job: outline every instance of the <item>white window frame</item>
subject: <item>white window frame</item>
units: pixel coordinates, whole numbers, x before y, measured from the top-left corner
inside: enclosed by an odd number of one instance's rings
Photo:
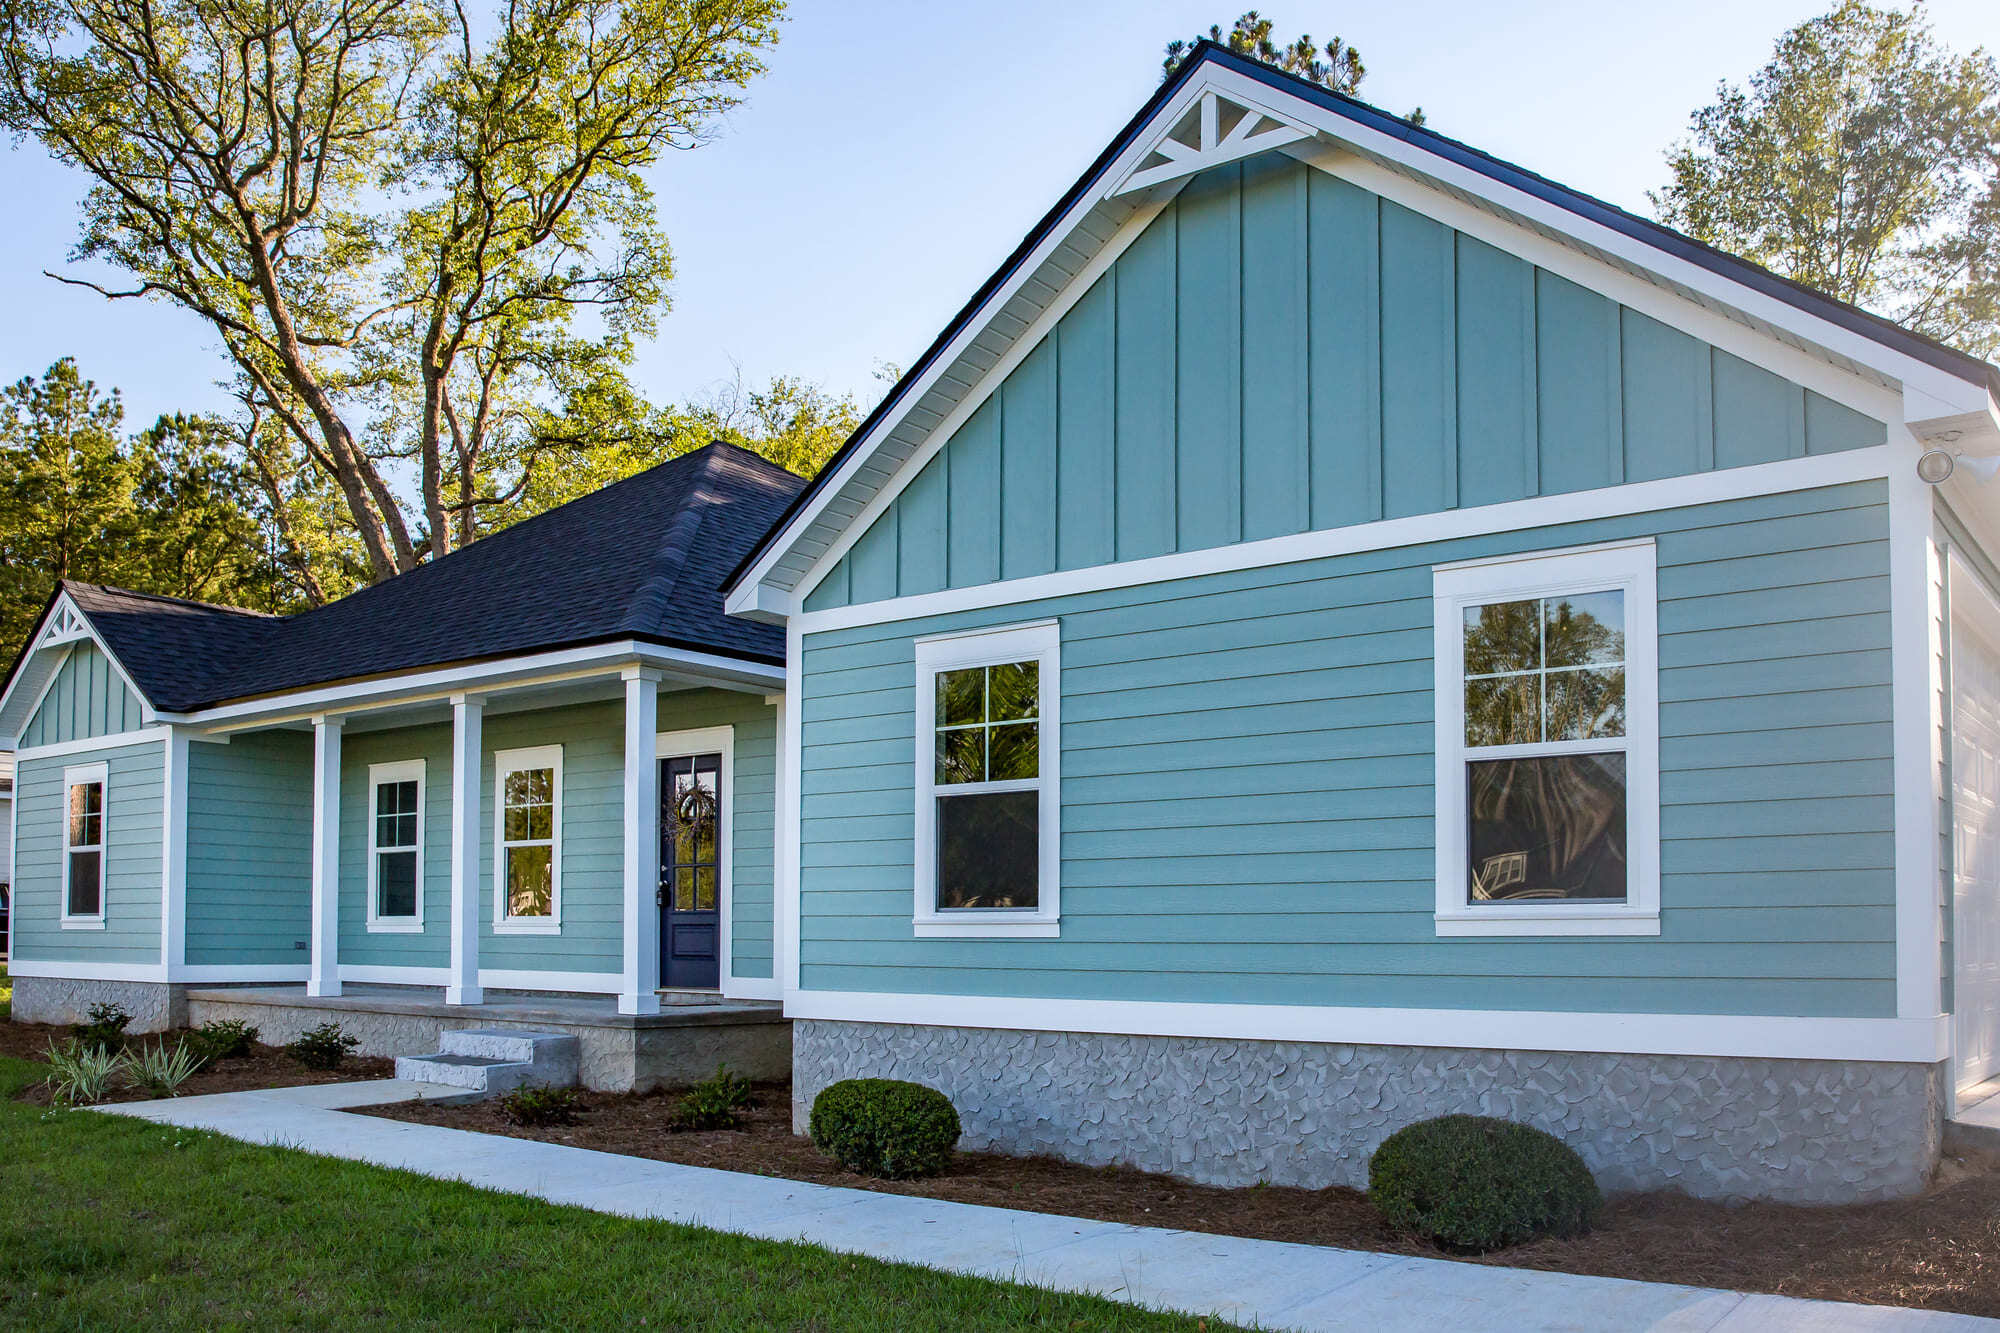
[[[920,938],[1052,938],[1060,934],[1060,622],[1050,620],[989,629],[923,637],[915,641],[916,713],[914,934]],[[943,671],[1033,661],[1038,664],[1038,778],[953,786],[950,791],[966,794],[1037,789],[1038,793],[1038,907],[939,910],[936,906],[936,678]]]
[[[558,744],[496,751],[493,796],[493,852],[492,871],[494,902],[493,931],[497,934],[557,934],[561,933],[563,837],[563,745]],[[510,845],[504,838],[505,789],[507,777],[517,771],[550,768],[553,805],[551,824],[551,911],[548,917],[513,917],[507,912],[505,849]]]
[[[1441,936],[1629,936],[1659,934],[1659,872],[1657,554],[1652,538],[1434,566],[1436,815],[1436,933]],[[1473,907],[1468,902],[1466,765],[1469,759],[1603,752],[1620,744],[1605,739],[1469,748],[1464,744],[1463,609],[1471,605],[1614,590],[1624,593],[1625,633],[1627,898],[1621,903],[1543,901]]]
[[[417,759],[370,765],[368,769],[367,821],[368,825],[366,929],[374,933],[421,933],[424,928],[424,864],[426,852],[426,760]],[[379,820],[377,799],[379,786],[409,781],[416,782],[416,824],[415,915],[385,917],[379,914],[379,852],[385,850],[407,850],[402,848],[384,849],[378,845]]]
[[[107,763],[97,762],[64,767],[59,814],[60,822],[61,874],[60,929],[101,930],[106,929],[108,898],[110,789]],[[97,913],[91,914],[71,914],[71,851],[91,849],[90,845],[74,846],[70,843],[70,792],[74,786],[97,783],[101,790],[101,810],[99,840],[95,847],[99,857],[99,900]]]

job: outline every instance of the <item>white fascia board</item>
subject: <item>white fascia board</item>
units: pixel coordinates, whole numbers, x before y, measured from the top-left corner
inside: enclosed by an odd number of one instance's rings
[[[33,716],[60,670],[60,662],[73,644],[88,641],[102,652],[120,680],[140,704],[142,723],[149,726],[162,717],[87,616],[65,591],[36,623],[29,639],[29,660],[47,652],[58,655],[56,663],[44,676],[27,668],[27,660],[0,694],[0,725],[17,734]],[[44,627],[65,610],[81,622],[85,632],[65,636],[58,640],[42,641]],[[16,718],[14,711],[24,699],[27,705]],[[31,686],[28,682],[31,677],[38,677]]]
[[[428,701],[447,701],[455,695],[611,674],[633,664],[658,667],[681,678],[763,690],[783,684],[784,668],[713,654],[674,649],[630,639],[579,648],[527,655],[453,667],[416,671],[359,682],[307,689],[173,716],[172,721],[212,727],[259,726]]]
[[[1982,411],[1992,402],[1989,387],[1954,374],[1642,241],[1427,150],[1279,90],[1236,71],[1216,66],[1193,83],[1214,88],[1237,100],[1284,99],[1290,118],[1308,124],[1325,137],[1401,167],[1580,242],[1853,361],[1877,369],[1937,402],[1964,412]]]

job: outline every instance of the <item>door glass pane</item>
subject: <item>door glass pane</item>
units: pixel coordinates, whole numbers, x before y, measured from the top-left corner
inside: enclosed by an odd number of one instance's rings
[[[1584,594],[1569,594],[1542,600],[1546,667],[1557,667],[1624,661],[1623,591],[1611,590]]]
[[[98,850],[69,852],[68,914],[74,916],[96,916],[100,911],[102,902],[101,883],[102,853]]]
[[[544,917],[552,915],[552,852],[549,846],[507,847],[506,860],[508,915],[514,917]]]
[[[378,917],[387,918],[401,917],[414,918],[416,914],[416,881],[417,853],[413,851],[380,852],[377,859]]]
[[[1469,838],[1469,904],[1547,900],[1623,901],[1627,894],[1625,757],[1622,753],[1473,761],[1468,764]]]
[[[705,911],[717,910],[718,903],[718,893],[717,868],[711,865],[698,868],[694,872],[696,887],[696,910]]]
[[[676,871],[674,905],[676,911],[695,911],[695,871],[685,868]]]
[[[937,803],[938,909],[1003,908],[1032,908],[1038,905],[1039,838],[1038,833],[1039,792],[1027,791],[938,797]]]

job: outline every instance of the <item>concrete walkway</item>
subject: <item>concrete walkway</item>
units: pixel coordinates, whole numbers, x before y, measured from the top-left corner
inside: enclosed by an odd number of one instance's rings
[[[624,1216],[663,1219],[773,1240],[800,1241],[890,1261],[1077,1292],[1269,1329],[1366,1330],[1655,1330],[1665,1333],[1897,1333],[1939,1330],[2000,1330],[2000,1321],[1926,1311],[1822,1302],[1488,1266],[1132,1226],[813,1184],[667,1163],[532,1141],[342,1113],[341,1108],[438,1096],[436,1087],[390,1080],[217,1095],[110,1106],[108,1112],[432,1176]]]

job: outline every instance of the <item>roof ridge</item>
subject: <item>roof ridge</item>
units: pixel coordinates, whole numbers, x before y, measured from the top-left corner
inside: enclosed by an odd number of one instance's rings
[[[728,456],[714,451],[716,445],[727,442],[716,440],[685,457],[699,458],[700,477],[688,486],[671,521],[662,525],[652,556],[656,566],[637,586],[625,609],[626,628],[642,631],[659,622],[669,607],[694,542],[707,515],[723,498],[711,486],[712,474],[718,463],[729,461]]]
[[[233,605],[203,600],[65,578],[58,581],[61,588],[80,588],[96,592],[217,611],[269,620],[284,620],[290,618],[282,614]]]

